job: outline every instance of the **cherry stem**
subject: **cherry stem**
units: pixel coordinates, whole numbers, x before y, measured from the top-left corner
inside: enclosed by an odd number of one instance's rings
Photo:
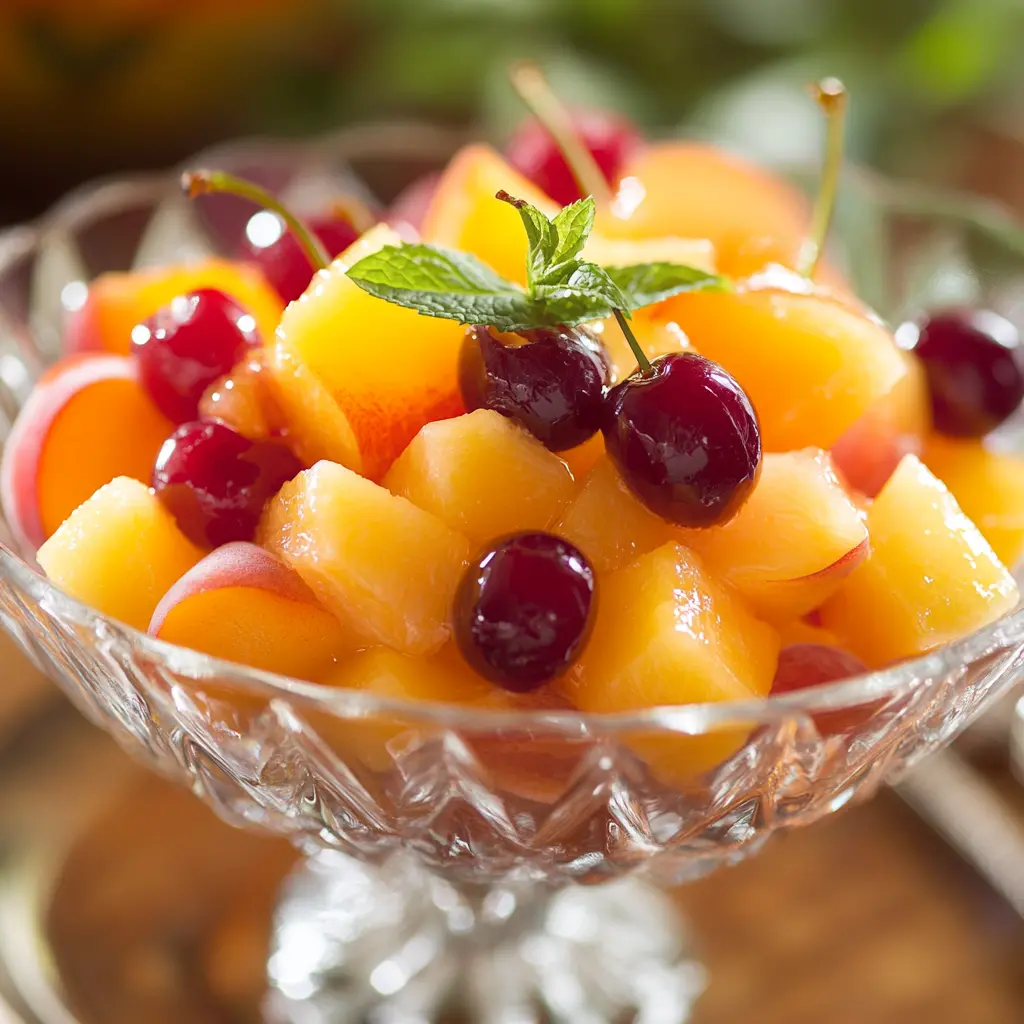
[[[223,171],[199,170],[183,173],[181,180],[182,189],[190,199],[200,195],[216,193],[230,193],[249,200],[278,215],[292,232],[316,270],[326,269],[331,261],[330,256],[316,237],[286,206],[259,185]]]
[[[823,254],[834,210],[843,161],[845,122],[848,94],[842,81],[834,77],[828,77],[813,85],[812,90],[814,97],[826,116],[827,126],[821,183],[814,207],[810,235],[801,254],[798,271],[802,275],[812,279]]]
[[[637,361],[642,374],[650,371],[651,364],[635,336],[623,312],[616,307],[612,312]]]
[[[554,93],[537,64],[526,61],[514,65],[509,72],[511,84],[523,102],[553,139],[561,152],[583,196],[591,195],[598,203],[609,204],[613,198],[609,185],[592,154],[580,137],[566,108]]]

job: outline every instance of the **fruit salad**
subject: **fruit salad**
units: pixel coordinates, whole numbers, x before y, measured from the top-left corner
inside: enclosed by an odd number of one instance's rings
[[[214,170],[185,175],[190,195],[227,190],[261,202],[236,258],[99,277],[65,327],[65,353],[38,381],[6,443],[0,477],[5,517],[22,549],[63,592],[152,637],[252,667],[328,686],[479,708],[553,708],[599,714],[696,703],[764,699],[900,663],[968,635],[1012,611],[1019,596],[1010,568],[1024,551],[1024,460],[987,447],[985,438],[1020,407],[1024,385],[1016,328],[991,310],[938,309],[902,325],[884,325],[825,257],[825,239],[840,166],[845,90],[833,79],[818,85],[829,137],[820,195],[813,205],[769,173],[703,142],[646,142],[629,122],[600,112],[566,113],[531,71],[519,68],[516,85],[535,113],[502,153],[480,142],[459,150],[442,173],[416,183],[387,211],[342,200],[304,221],[253,185]],[[729,757],[745,738],[731,733],[688,752],[637,746],[657,772],[677,779]],[[843,736],[872,710],[821,716],[820,731]]]

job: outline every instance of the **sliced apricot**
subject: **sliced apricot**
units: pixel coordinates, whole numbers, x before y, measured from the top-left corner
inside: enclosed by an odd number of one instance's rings
[[[357,648],[355,637],[319,603],[302,578],[278,558],[252,543],[236,542],[217,548],[179,578],[160,600],[147,629],[156,638],[265,671],[316,681],[333,669],[341,656]]]
[[[172,516],[146,484],[126,477],[119,477],[105,485],[78,507],[38,551],[37,560],[49,579],[62,590],[104,614],[145,631],[160,600],[167,590],[205,555],[182,534]]]
[[[820,610],[822,625],[840,636],[845,646],[873,668],[920,654],[970,634],[1012,610],[1018,599],[1017,585],[973,522],[963,513],[949,490],[914,456],[908,454],[867,511],[867,526],[871,541],[871,552]]]

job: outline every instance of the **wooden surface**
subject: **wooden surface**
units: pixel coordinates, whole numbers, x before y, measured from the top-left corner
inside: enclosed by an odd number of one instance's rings
[[[1024,1019],[1024,927],[894,795],[885,792],[871,804],[849,810],[817,826],[777,839],[758,857],[678,892],[700,938],[712,981],[696,1015],[696,1024],[915,1024],[1020,1024]],[[256,1024],[262,985],[268,920],[276,886],[295,856],[282,842],[231,830],[214,819],[190,794],[134,772],[118,753],[114,760],[125,771],[126,789],[76,843],[55,894],[49,922],[60,972],[79,1017],[89,1024]]]

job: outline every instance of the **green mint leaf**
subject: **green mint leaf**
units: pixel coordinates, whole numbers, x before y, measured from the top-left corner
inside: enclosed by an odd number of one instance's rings
[[[616,308],[623,309],[624,315],[629,316],[627,300],[603,268],[589,262],[578,262],[577,267],[565,281],[539,285],[534,291],[535,298],[551,316],[556,317],[555,322],[571,326],[582,322],[609,317]]]
[[[468,324],[489,324],[504,330],[523,329],[523,325],[530,325],[535,305],[519,286],[502,278],[481,261],[469,254],[423,244],[404,244],[400,246],[387,246],[365,257],[348,269],[347,274],[359,287],[378,298],[412,309],[429,316],[456,320]]]
[[[626,299],[629,309],[637,309],[654,304],[682,292],[704,289],[722,289],[728,287],[727,282],[721,277],[696,268],[665,262],[655,262],[622,267],[608,267],[606,272]]]
[[[557,245],[549,261],[553,265],[566,262],[578,257],[591,233],[594,225],[596,205],[593,197],[587,197],[564,207],[551,222],[556,232]]]
[[[523,200],[514,197],[502,190],[496,194],[496,198],[513,206],[519,213],[527,233],[529,245],[527,264],[527,280],[531,289],[544,274],[551,262],[558,246],[558,237],[554,223],[537,208]]]

